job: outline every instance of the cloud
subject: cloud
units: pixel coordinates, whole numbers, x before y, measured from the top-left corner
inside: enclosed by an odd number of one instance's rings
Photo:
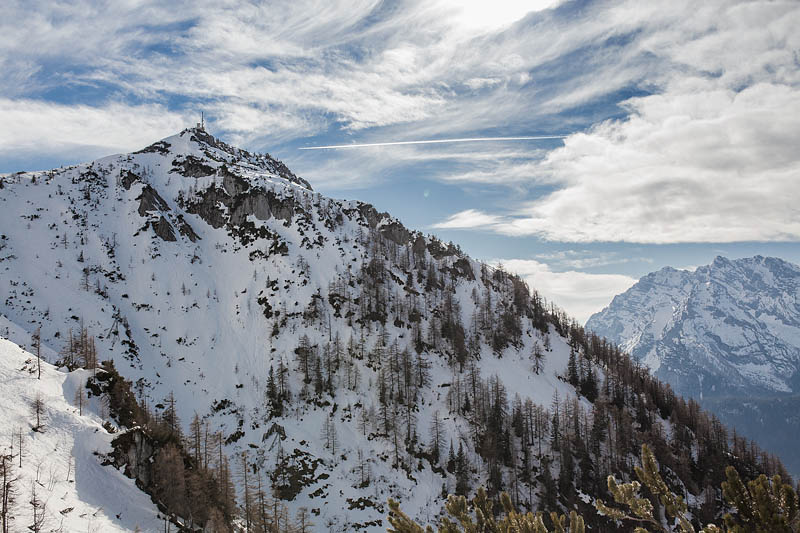
[[[532,29],[524,15],[547,10],[559,4],[556,0],[534,2],[500,1],[487,8],[482,2],[426,1],[408,0],[393,7],[375,0],[274,2],[268,6],[182,3],[168,6],[157,2],[116,3],[112,6],[87,0],[63,4],[32,0],[11,2],[0,25],[0,56],[5,58],[2,71],[14,74],[0,81],[6,95],[21,93],[29,98],[65,91],[82,104],[98,105],[104,93],[158,103],[177,96],[178,105],[190,110],[202,104],[222,133],[265,142],[282,141],[290,136],[319,134],[331,128],[342,133],[409,124],[409,132],[428,130],[422,138],[468,132],[519,122],[533,110],[537,90],[524,97],[518,89],[532,81],[530,70],[603,34],[609,21],[597,24],[588,15],[574,27],[539,25]],[[270,113],[295,120],[253,120],[257,113]],[[96,31],[86,33],[87,23]]]
[[[673,13],[657,13],[629,48],[655,54],[667,68],[657,77],[654,94],[630,98],[622,103],[628,117],[604,121],[581,133],[573,134],[541,160],[505,162],[497,167],[505,175],[529,176],[529,181],[552,185],[556,190],[538,198],[522,202],[502,213],[482,214],[492,220],[491,230],[508,235],[535,235],[548,240],[573,242],[616,241],[647,243],[766,241],[800,241],[800,188],[800,153],[797,149],[797,133],[800,129],[800,71],[798,67],[800,39],[794,29],[800,22],[800,7],[795,3],[750,3],[701,8],[689,22],[672,18]],[[463,180],[483,181],[482,172],[462,173]]]
[[[457,229],[480,228],[490,227],[495,225],[499,222],[499,218],[474,209],[468,209],[455,214],[451,216],[445,221],[435,224],[431,227],[438,229]]]
[[[601,252],[589,250],[560,250],[555,252],[539,254],[535,256],[537,260],[541,260],[545,262],[549,265],[555,265],[560,269],[582,269],[602,267],[612,265],[616,265],[633,262],[633,261],[651,263],[654,261],[650,258],[642,257],[624,256],[617,252]]]
[[[507,271],[516,273],[525,279],[531,287],[563,309],[582,324],[594,313],[601,310],[610,303],[614,296],[630,288],[638,280],[624,275],[608,274],[593,274],[571,270],[564,272],[553,272],[548,265],[535,260],[521,259],[492,260],[492,265],[502,264]]]
[[[53,151],[61,152],[78,149],[88,150],[96,157],[119,151],[129,151],[146,146],[156,140],[181,130],[189,122],[187,117],[170,112],[160,105],[149,105],[131,106],[119,103],[110,103],[100,107],[84,106],[70,106],[31,100],[0,98],[0,123],[4,124],[0,131],[0,156],[16,155],[20,152]]]
[[[738,92],[714,90],[662,94],[629,101],[633,116],[623,121],[604,122],[588,133],[568,137],[563,148],[554,150],[539,166],[539,173],[562,188],[521,208],[516,216],[509,216],[493,227],[497,232],[513,235],[535,234],[551,240],[579,242],[604,241],[651,242],[715,242],[800,240],[800,212],[797,208],[800,168],[795,135],[800,129],[800,91],[781,85],[762,83]]]
[[[409,0],[391,5],[377,0],[276,2],[269,5],[179,2],[176,6],[152,1],[111,3],[82,0],[66,3],[18,0],[5,7],[0,27],[0,88],[5,98],[1,119],[23,132],[3,148],[113,145],[117,149],[149,142],[192,122],[199,109],[205,110],[215,133],[251,149],[292,148],[298,144],[371,143],[394,139],[570,134],[563,145],[530,145],[511,156],[498,146],[491,150],[371,150],[352,155],[291,156],[311,181],[342,187],[362,186],[401,167],[408,173],[461,186],[476,183],[514,187],[517,200],[502,214],[474,208],[470,216],[445,220],[446,228],[483,216],[484,227],[508,235],[536,235],[549,240],[659,242],[766,240],[796,240],[800,234],[795,181],[800,172],[794,139],[800,129],[799,8],[796,2],[695,2],[645,3],[629,0],[614,3],[506,2],[493,3]],[[136,127],[112,134],[102,120],[117,110]]]

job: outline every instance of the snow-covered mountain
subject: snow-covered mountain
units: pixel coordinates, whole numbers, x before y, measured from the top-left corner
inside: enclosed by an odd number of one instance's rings
[[[778,258],[757,256],[733,261],[719,256],[709,265],[689,271],[666,268],[645,276],[626,292],[615,297],[609,306],[589,319],[586,328],[617,343],[648,366],[657,377],[671,384],[678,393],[702,400],[727,421],[770,448],[784,451],[793,447],[800,430],[796,414],[800,404],[794,396],[800,393],[800,267]],[[791,461],[796,471],[800,471],[800,462],[794,452]],[[781,412],[778,425],[772,408]]]
[[[173,404],[185,430],[196,414],[204,425],[193,430],[196,455],[208,455],[204,435],[222,432],[223,451],[240,473],[236,482],[245,521],[265,487],[314,524],[317,531],[383,531],[387,497],[399,499],[409,513],[427,522],[441,509],[441,493],[470,491],[479,485],[509,490],[523,507],[588,505],[607,472],[626,472],[642,440],[661,439],[684,419],[666,420],[674,410],[691,411],[606,342],[588,335],[563,313],[550,307],[518,277],[471,260],[458,247],[407,229],[397,220],[365,203],[323,197],[276,159],[229,146],[199,128],[191,128],[132,154],[115,155],[73,167],[0,176],[0,320],[0,335],[26,346],[37,326],[53,361],[79,331],[94,336],[100,359],[109,359],[133,385],[141,403],[163,415]],[[686,461],[702,461],[702,453],[675,448],[659,459],[683,473],[691,502],[708,483],[718,485],[719,469],[689,468]],[[721,431],[693,412],[686,447]],[[725,440],[703,447],[704,453],[723,454]]]
[[[9,485],[3,492],[11,495],[9,532],[29,531],[34,522],[34,500],[39,531],[132,532],[138,527],[140,531],[157,531],[162,527],[157,510],[148,497],[137,488],[133,482],[111,466],[102,466],[102,460],[96,453],[109,453],[114,435],[109,433],[100,414],[103,407],[97,398],[76,401],[75,393],[92,373],[81,369],[70,373],[61,372],[46,362],[42,362],[40,378],[37,357],[9,341],[0,338],[0,460],[0,472],[7,468],[6,477],[0,476]],[[42,403],[38,422],[32,403],[38,398]],[[14,327],[9,324],[3,324],[3,329]]]

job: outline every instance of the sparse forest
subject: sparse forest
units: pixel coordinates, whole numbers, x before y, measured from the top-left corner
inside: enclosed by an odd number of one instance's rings
[[[269,157],[237,150],[198,130],[185,130],[175,146],[191,146],[192,153],[175,153],[167,140],[118,159],[41,174],[35,183],[20,174],[4,181],[7,188],[38,196],[42,218],[58,212],[48,224],[30,217],[32,231],[49,244],[48,267],[76,303],[53,299],[17,268],[9,278],[9,292],[3,311],[18,322],[38,325],[31,349],[59,349],[59,366],[84,370],[70,397],[79,416],[97,409],[117,435],[106,461],[125,471],[158,507],[167,527],[212,531],[285,532],[329,530],[375,531],[384,528],[388,496],[416,506],[412,512],[439,513],[449,493],[471,500],[481,486],[481,501],[502,503],[494,508],[581,517],[587,530],[617,529],[615,519],[594,512],[596,500],[612,501],[607,476],[630,482],[643,442],[656,454],[666,487],[683,498],[694,526],[719,521],[729,508],[722,485],[731,466],[747,481],[763,474],[791,480],[779,460],[727,428],[694,401],[681,398],[613,344],[589,332],[510,271],[471,260],[455,245],[407,229],[396,220],[364,203],[325,199]],[[34,400],[30,407],[32,432],[48,432],[48,412]]]

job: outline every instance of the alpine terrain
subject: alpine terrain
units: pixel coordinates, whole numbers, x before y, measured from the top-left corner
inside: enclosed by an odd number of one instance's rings
[[[800,333],[800,267],[777,258],[757,256],[733,261],[719,256],[709,265],[690,271],[665,268],[644,277],[626,292],[615,297],[607,308],[591,317],[586,325],[588,329],[616,343],[648,366],[655,376],[670,384],[679,395],[694,397],[738,431],[758,441],[769,450],[779,453],[793,472],[800,472],[800,456],[796,444],[800,435]]]
[[[654,450],[671,488],[684,496],[697,520],[708,522],[724,512],[719,486],[730,463],[744,475],[785,473],[780,462],[728,430],[694,401],[680,398],[611,343],[586,331],[514,275],[470,259],[457,246],[406,228],[397,220],[365,203],[325,198],[273,157],[231,147],[197,126],[140,150],[71,167],[0,176],[0,334],[3,338],[0,395],[22,413],[0,423],[2,447],[17,433],[32,455],[43,438],[58,440],[58,454],[29,456],[55,475],[48,521],[56,524],[64,506],[74,506],[65,521],[102,507],[103,530],[164,527],[212,531],[381,531],[386,529],[387,498],[400,500],[406,512],[423,522],[434,522],[447,493],[470,494],[483,485],[491,498],[504,489],[521,509],[580,510],[594,530],[613,530],[617,525],[592,510],[595,498],[608,498],[607,475],[629,479],[643,441]],[[764,394],[791,394],[796,384],[796,297],[785,281],[797,268],[759,257],[744,263],[718,262],[693,274],[670,271],[653,275],[651,285],[664,286],[660,301],[633,290],[638,307],[600,331],[616,342],[641,333],[630,346],[640,355],[639,342],[652,342],[645,358],[657,372],[682,386],[693,387],[677,362],[688,350],[667,358],[657,347],[671,339],[717,339],[690,370],[702,377],[704,396],[754,390]],[[24,471],[10,531],[28,530],[31,471]],[[29,404],[38,386],[49,399],[34,412],[47,414],[49,427],[36,432]],[[155,505],[133,498],[121,473],[133,478]],[[40,379],[30,371],[39,362],[11,342],[50,361]],[[71,486],[63,470],[70,452],[75,456],[75,482]],[[87,488],[83,476],[109,476],[104,485]],[[77,405],[84,381],[90,410]],[[116,495],[134,503],[111,505]],[[680,314],[699,321],[674,320]]]

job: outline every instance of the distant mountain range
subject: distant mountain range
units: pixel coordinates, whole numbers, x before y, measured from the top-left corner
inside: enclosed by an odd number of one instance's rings
[[[733,261],[719,256],[709,265],[690,271],[667,267],[645,276],[626,292],[615,297],[608,307],[590,318],[585,327],[618,344],[647,365],[656,376],[669,383],[680,394],[698,399],[725,421],[771,450],[780,453],[791,470],[800,473],[800,454],[795,447],[800,435],[800,296],[800,267],[778,258],[757,256]]]

